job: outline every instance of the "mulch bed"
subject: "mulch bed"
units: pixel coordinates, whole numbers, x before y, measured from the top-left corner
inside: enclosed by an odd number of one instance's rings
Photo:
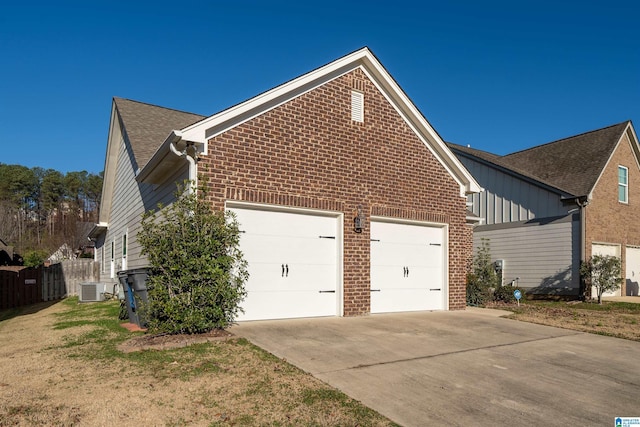
[[[143,335],[134,337],[124,342],[118,346],[118,350],[127,353],[145,350],[162,350],[185,347],[193,344],[211,342],[231,339],[235,336],[226,330],[220,329],[215,329],[209,332],[200,334],[167,334]],[[144,330],[133,324],[122,324],[122,326],[131,331],[138,330],[136,331]],[[134,325],[132,327],[127,325]]]

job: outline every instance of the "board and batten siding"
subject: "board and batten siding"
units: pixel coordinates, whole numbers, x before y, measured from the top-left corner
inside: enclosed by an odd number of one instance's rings
[[[503,282],[508,285],[517,278],[519,287],[529,293],[552,295],[577,295],[579,291],[580,239],[579,215],[575,214],[554,218],[548,218],[501,225],[478,226],[474,230],[474,256],[482,243],[482,239],[488,239],[492,261],[503,259],[505,264]]]
[[[470,195],[467,200],[472,203],[470,210],[477,216],[483,219],[486,225],[525,221],[537,218],[553,217],[566,215],[568,210],[562,203],[560,194],[531,183],[478,161],[457,153],[460,160],[484,190],[482,192]]]
[[[111,260],[110,247],[112,240],[115,244],[115,273],[122,269],[122,236],[127,233],[127,269],[144,267],[148,265],[146,258],[141,255],[141,248],[137,239],[137,233],[140,227],[141,216],[146,210],[157,209],[158,202],[166,206],[175,200],[176,183],[181,183],[188,178],[188,163],[186,162],[161,185],[145,184],[138,183],[135,178],[135,172],[138,168],[129,143],[120,135],[120,141],[111,209],[108,227],[104,240],[99,240],[97,250],[102,257],[102,250],[105,254],[104,259],[106,265],[100,267],[101,274],[99,279],[103,282],[117,282],[117,277],[111,278],[110,262]]]

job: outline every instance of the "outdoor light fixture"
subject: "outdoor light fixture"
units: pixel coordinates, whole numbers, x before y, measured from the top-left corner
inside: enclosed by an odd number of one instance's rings
[[[356,233],[361,233],[363,230],[365,226],[365,217],[362,211],[362,207],[360,204],[357,209],[357,211],[354,218],[354,229]]]

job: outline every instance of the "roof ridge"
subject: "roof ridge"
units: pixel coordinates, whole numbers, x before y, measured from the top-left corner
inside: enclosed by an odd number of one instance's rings
[[[134,100],[132,99],[114,96],[113,99],[114,101],[118,100],[122,100],[131,102],[152,107],[159,108],[180,113],[194,115],[199,116],[204,118],[209,116],[204,115],[197,113],[190,112],[173,108],[166,107],[141,101]]]
[[[452,148],[465,149],[460,151],[469,150],[485,153],[499,158],[502,157],[501,155],[485,150],[478,149],[473,147],[470,145],[463,145],[455,143],[449,141],[445,141],[445,144],[454,147]]]
[[[622,125],[622,124],[626,124],[630,123],[630,119],[622,122],[607,126],[597,129],[566,137],[538,145],[521,150],[517,151],[501,156],[503,158],[508,157],[512,155],[517,154],[536,149],[571,139],[588,135],[594,133],[599,132]]]

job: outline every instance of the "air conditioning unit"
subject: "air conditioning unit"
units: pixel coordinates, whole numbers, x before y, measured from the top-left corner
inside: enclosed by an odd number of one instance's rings
[[[81,283],[80,287],[79,302],[88,302],[103,301],[106,285],[105,283],[90,282],[88,283]]]

